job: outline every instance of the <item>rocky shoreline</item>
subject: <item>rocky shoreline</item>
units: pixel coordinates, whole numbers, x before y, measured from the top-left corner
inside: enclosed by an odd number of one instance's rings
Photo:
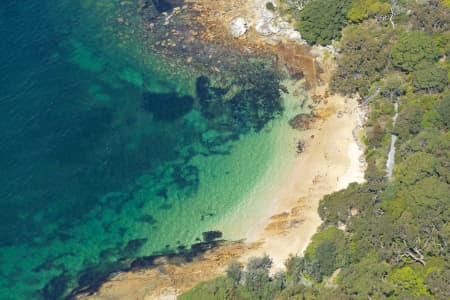
[[[158,257],[157,262],[142,268],[128,270],[105,277],[91,289],[73,293],[71,299],[172,299],[177,295],[193,287],[196,283],[222,275],[227,264],[232,260],[244,261],[249,257],[266,253],[274,257],[276,267],[280,268],[288,255],[301,253],[321,222],[317,212],[318,201],[325,195],[354,181],[361,181],[364,167],[361,163],[352,163],[356,154],[351,145],[358,142],[351,136],[355,126],[355,116],[359,114],[358,108],[353,105],[353,101],[337,96],[328,97],[327,86],[329,71],[321,49],[311,49],[302,41],[299,33],[281,16],[267,9],[266,1],[224,0],[212,1],[202,0],[191,0],[147,20],[144,24],[148,36],[144,37],[150,50],[159,53],[170,61],[169,67],[174,69],[183,64],[203,75],[207,74],[215,88],[225,88],[237,94],[242,88],[241,83],[229,79],[243,67],[238,61],[245,61],[251,69],[260,60],[271,63],[273,68],[297,80],[304,79],[311,99],[315,100],[316,111],[313,116],[299,116],[292,124],[305,129],[306,151],[299,156],[298,167],[293,172],[293,180],[280,195],[280,202],[269,208],[270,218],[262,220],[263,230],[254,228],[252,235],[244,237],[250,242],[218,243],[208,250],[197,255],[188,254],[191,258],[187,261],[180,256]],[[326,142],[334,135],[334,128],[345,120],[340,131],[342,143],[338,146]],[[329,157],[327,152],[337,148],[336,157]],[[334,162],[336,172],[326,171]],[[119,19],[120,24],[126,24],[126,19]],[[305,173],[298,170],[312,169]]]

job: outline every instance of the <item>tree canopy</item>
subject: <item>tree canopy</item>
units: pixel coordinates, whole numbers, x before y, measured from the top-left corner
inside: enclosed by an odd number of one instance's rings
[[[313,0],[307,4],[300,14],[300,18],[298,24],[298,28],[303,37],[308,43],[313,44],[328,45],[334,40],[341,38],[341,30],[346,21],[346,17],[349,4],[348,0],[337,1],[321,0]]]
[[[447,84],[447,71],[440,67],[438,67],[430,63],[421,63],[417,68],[417,70],[412,73],[412,80],[414,87],[418,90],[424,90],[430,93],[442,92]]]
[[[218,283],[216,291],[220,294],[225,283],[229,283],[227,298],[214,296],[209,299],[312,299],[316,300],[379,299],[449,299],[450,257],[450,93],[449,87],[450,22],[446,21],[450,15],[450,0],[399,0],[395,1],[371,0],[333,1],[312,0],[300,2],[306,7],[301,14],[305,21],[303,34],[310,43],[326,44],[336,38],[336,65],[330,84],[332,91],[347,94],[359,93],[364,98],[363,105],[368,105],[368,117],[364,130],[365,156],[367,164],[364,184],[351,184],[345,189],[326,196],[319,202],[319,214],[323,221],[318,231],[312,238],[303,256],[291,256],[286,262],[286,272],[272,277],[266,270],[270,260],[266,258],[252,261],[243,276],[249,281],[234,285],[240,271],[236,266],[229,276]],[[372,19],[371,4],[395,6],[394,26]],[[342,39],[328,34],[338,27],[333,19],[349,2],[351,7],[346,14],[352,24],[344,27]],[[386,162],[391,142],[391,135],[397,135],[393,178],[386,178]],[[394,123],[394,106],[398,108],[397,118]],[[211,291],[210,287],[205,285],[205,291]]]
[[[352,1],[347,14],[348,19],[352,22],[360,22],[372,16],[387,16],[390,12],[390,5],[387,1],[369,0],[355,0]]]
[[[331,86],[332,90],[346,94],[352,94],[357,92],[364,96],[368,93],[371,83],[380,79],[387,64],[388,60],[389,49],[388,40],[389,34],[386,34],[386,30],[371,23],[368,23],[362,26],[349,26],[344,31],[344,35],[339,45],[342,49],[338,62],[338,67],[331,80]]]
[[[431,36],[428,35],[424,32],[420,31],[404,32],[394,45],[392,51],[393,64],[405,71],[410,72],[416,70],[417,66],[423,62],[436,62],[440,55],[438,48]]]

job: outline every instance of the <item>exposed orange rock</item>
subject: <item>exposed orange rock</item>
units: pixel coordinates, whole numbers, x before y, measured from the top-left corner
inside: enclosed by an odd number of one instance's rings
[[[241,242],[228,243],[208,251],[204,254],[195,258],[192,262],[188,262],[180,257],[174,259],[170,259],[162,257],[154,262],[155,266],[150,268],[129,272],[119,273],[108,280],[101,288],[98,292],[91,295],[79,295],[75,299],[119,299],[123,300],[132,299],[174,299],[175,296],[194,287],[199,282],[209,280],[224,274],[226,266],[233,260],[239,258],[241,254],[259,247],[261,243],[254,243],[250,244]]]
[[[230,22],[235,18],[242,16],[248,16],[250,22],[256,22],[252,19],[254,7],[253,1],[243,0],[233,0],[231,5],[229,0],[218,0],[214,1],[204,0],[190,0],[193,4],[192,9],[198,13],[194,20],[197,24],[202,24],[203,30],[198,36],[202,40],[213,43],[220,43],[224,45],[239,49],[243,52],[264,53],[276,55],[278,59],[278,65],[287,69],[290,75],[302,77],[306,78],[307,87],[315,88],[317,84],[321,70],[313,54],[311,54],[309,46],[285,39],[274,45],[268,44],[266,38],[258,34],[251,26],[246,34],[238,38],[233,38],[230,33],[229,26]]]
[[[117,274],[105,283],[98,292],[92,295],[80,295],[76,299],[171,299],[201,282],[223,275],[227,264],[233,260],[245,261],[249,257],[266,253],[272,255],[278,268],[289,254],[300,254],[321,222],[317,209],[319,201],[324,195],[335,191],[353,181],[361,181],[361,170],[349,163],[353,156],[348,154],[349,145],[353,143],[352,130],[356,124],[353,104],[336,95],[329,97],[326,86],[320,86],[321,81],[327,83],[334,64],[330,61],[319,60],[321,68],[318,63],[319,55],[312,54],[308,46],[282,39],[277,45],[271,45],[251,27],[245,35],[238,38],[232,38],[227,25],[235,18],[243,16],[252,23],[252,12],[254,1],[244,0],[189,0],[190,8],[195,12],[192,21],[202,25],[200,30],[192,30],[188,38],[192,44],[199,40],[206,42],[235,48],[245,53],[266,53],[276,56],[276,65],[283,67],[292,75],[305,78],[310,90],[310,96],[318,106],[309,130],[304,134],[311,137],[305,152],[299,157],[298,170],[294,170],[293,177],[295,181],[288,189],[271,217],[255,226],[260,226],[261,233],[257,233],[257,243],[230,243],[211,250],[191,262],[160,259],[153,268]],[[350,112],[341,119],[336,118],[336,114],[339,109],[346,109]],[[185,57],[188,63],[195,63],[193,57]],[[212,62],[218,58],[210,58]]]
[[[265,227],[265,231],[269,232],[272,234],[282,234],[304,222],[303,218],[302,220],[301,206],[292,208],[290,212],[284,212],[279,214],[273,215],[270,219],[270,223]]]

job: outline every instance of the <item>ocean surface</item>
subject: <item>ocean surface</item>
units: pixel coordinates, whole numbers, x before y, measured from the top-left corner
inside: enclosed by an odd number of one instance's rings
[[[301,108],[298,102],[291,105],[290,114],[281,108],[258,127],[244,126],[246,114],[240,112],[240,106],[221,116],[223,126],[217,126],[217,117],[213,123],[199,105],[199,95],[191,90],[203,80],[172,77],[158,68],[159,60],[151,52],[142,50],[136,28],[118,34],[114,29],[124,2],[135,3],[143,1],[85,0],[24,0],[20,1],[4,0],[0,4],[0,299],[63,299],[72,291],[130,264],[136,258],[162,253],[180,252],[203,240],[202,232],[219,229],[215,225],[237,210],[260,183],[270,181],[269,170],[276,176],[294,157],[295,135],[287,123],[288,116]],[[260,198],[265,190],[257,192]]]

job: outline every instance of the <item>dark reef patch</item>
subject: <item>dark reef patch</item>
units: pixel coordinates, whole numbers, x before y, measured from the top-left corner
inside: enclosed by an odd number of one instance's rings
[[[133,257],[133,255],[137,253],[142,246],[149,240],[145,238],[141,238],[143,239],[136,239],[130,240],[120,253],[123,257]]]
[[[115,263],[106,263],[102,265],[90,266],[86,268],[79,276],[77,285],[68,296],[64,297],[64,293],[72,277],[61,275],[56,277],[41,290],[41,295],[46,299],[66,299],[64,300],[74,299],[80,294],[90,295],[98,291],[102,284],[118,272],[123,272],[136,271],[148,268],[157,267],[166,264],[176,264],[192,262],[194,258],[202,256],[206,251],[224,244],[226,240],[219,240],[222,236],[221,231],[209,231],[203,233],[203,242],[195,243],[189,248],[183,245],[177,245],[175,249],[171,249],[170,245],[166,245],[167,251],[150,256],[146,256],[135,259],[129,263],[125,260]],[[51,298],[45,298],[46,295]],[[139,245],[141,242],[137,242]]]
[[[67,275],[65,271],[62,274],[55,277],[50,280],[40,292],[37,296],[39,298],[47,300],[56,300],[63,299],[65,293],[69,283],[71,279],[71,276]]]
[[[145,215],[144,215],[138,218],[138,221],[141,222],[147,223],[149,224],[153,224],[157,223],[156,219],[151,215],[147,214]]]
[[[222,237],[222,232],[218,231],[206,231],[208,232],[203,232],[203,240],[206,242],[210,242],[214,240]]]
[[[169,11],[173,9],[174,7],[179,6],[183,4],[184,0],[152,0],[151,2],[153,3],[156,8],[160,13]]]
[[[174,177],[174,181],[180,190],[184,190],[188,194],[194,193],[197,189],[199,184],[199,170],[196,166],[188,165],[186,166],[179,166],[175,167]]]
[[[163,94],[148,92],[143,94],[142,105],[145,111],[152,113],[157,120],[166,121],[174,121],[179,118],[183,116],[190,111],[193,107],[194,103],[194,99],[189,96],[180,96],[174,93],[167,94]]]

